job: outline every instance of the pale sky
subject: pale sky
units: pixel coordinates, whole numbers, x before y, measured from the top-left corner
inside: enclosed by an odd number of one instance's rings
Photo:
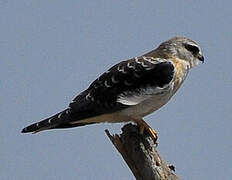
[[[25,126],[54,114],[67,107],[70,101],[104,71],[119,61],[140,55],[155,48],[159,43],[176,35],[186,36],[198,42],[203,50],[205,58],[205,63],[191,70],[184,84],[170,102],[161,109],[145,118],[146,122],[159,133],[159,143],[158,150],[166,162],[173,164],[176,168],[176,174],[184,179],[225,180],[230,179],[232,175],[232,143],[231,139],[232,115],[232,99],[231,95],[232,85],[231,57],[232,45],[231,1],[227,0],[221,1],[212,0],[198,1],[175,0],[171,1],[148,1],[82,0],[53,1],[37,0],[13,0],[9,1],[1,0],[0,5],[0,102],[1,123],[0,128],[0,180],[7,180],[86,180],[92,179],[129,180],[135,179],[127,166],[104,133],[105,128],[118,133],[123,124],[102,124],[63,130],[46,131],[36,134],[20,134],[21,129]]]

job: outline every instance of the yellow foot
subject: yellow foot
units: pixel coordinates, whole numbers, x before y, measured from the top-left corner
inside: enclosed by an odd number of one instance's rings
[[[140,134],[144,134],[144,130],[145,131],[151,136],[155,143],[157,141],[158,137],[158,136],[157,132],[148,125],[144,120],[140,119],[141,120],[133,120],[137,125],[139,128],[139,130]]]

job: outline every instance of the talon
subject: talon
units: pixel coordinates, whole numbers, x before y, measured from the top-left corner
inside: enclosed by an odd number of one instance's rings
[[[149,130],[149,135],[156,141],[158,138],[158,136],[155,130],[149,127],[148,132]]]
[[[157,132],[148,125],[144,120],[140,119],[141,120],[133,120],[137,125],[139,128],[139,132],[140,134],[144,134],[144,131],[146,131],[151,137],[154,141],[155,142],[157,141],[158,137]]]

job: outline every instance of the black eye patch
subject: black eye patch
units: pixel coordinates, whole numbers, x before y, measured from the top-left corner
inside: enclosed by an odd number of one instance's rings
[[[198,54],[200,50],[199,49],[198,47],[193,45],[187,44],[185,44],[185,48],[193,54]]]

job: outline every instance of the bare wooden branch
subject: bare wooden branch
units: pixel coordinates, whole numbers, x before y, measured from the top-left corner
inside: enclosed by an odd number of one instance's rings
[[[156,149],[157,144],[153,142],[153,139],[147,135],[141,135],[138,130],[137,126],[130,124],[126,124],[122,129],[122,134],[118,135],[110,135],[109,131],[105,130],[107,135],[113,144],[120,153],[124,159],[134,175],[137,180],[180,180],[180,178],[176,176],[173,172],[175,166],[168,166],[161,158]]]

